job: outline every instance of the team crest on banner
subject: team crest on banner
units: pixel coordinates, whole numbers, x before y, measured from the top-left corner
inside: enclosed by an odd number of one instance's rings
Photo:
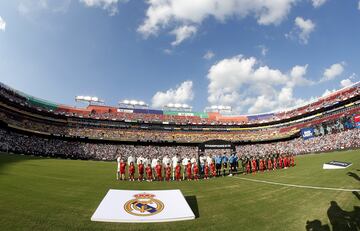
[[[124,222],[128,223],[155,222],[162,222],[179,221],[195,219],[195,215],[180,190],[176,189],[172,190],[121,190],[110,189],[105,196],[94,213],[91,218],[92,221],[105,222]]]
[[[160,213],[164,208],[164,203],[158,199],[155,198],[155,195],[151,194],[144,193],[142,194],[138,194],[134,195],[135,199],[130,200],[125,203],[124,208],[126,212],[132,215],[139,216],[151,216]]]

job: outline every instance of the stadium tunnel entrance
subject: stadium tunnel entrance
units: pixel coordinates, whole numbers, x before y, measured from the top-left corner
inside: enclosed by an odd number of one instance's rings
[[[236,151],[236,147],[235,144],[229,141],[223,140],[211,140],[204,142],[199,145],[199,151],[201,152],[205,152],[206,149],[229,149],[233,151]]]
[[[210,140],[199,144],[198,149],[197,157],[198,163],[199,164],[201,165],[200,161],[200,157],[205,156],[206,150],[210,150],[214,151],[219,152],[226,150],[232,153],[236,153],[236,146],[234,142],[223,140],[217,139],[215,140]]]

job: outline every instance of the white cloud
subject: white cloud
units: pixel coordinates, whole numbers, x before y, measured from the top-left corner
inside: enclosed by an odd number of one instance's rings
[[[312,0],[312,4],[314,8],[317,8],[323,5],[327,0]]]
[[[326,89],[324,93],[323,92],[322,97],[326,96],[336,91],[335,89],[329,90],[330,89]]]
[[[324,71],[323,76],[320,80],[320,82],[330,81],[331,80],[342,74],[344,70],[344,62],[340,63],[336,63],[332,65]]]
[[[197,29],[195,26],[191,26],[186,25],[179,27],[170,32],[174,35],[176,36],[176,40],[171,43],[172,46],[176,46],[183,42],[186,39],[192,36],[197,33]]]
[[[160,91],[155,94],[152,98],[152,106],[156,108],[160,108],[169,103],[187,103],[192,100],[194,96],[193,89],[193,82],[191,81],[185,81],[178,86],[174,89],[172,88],[164,92]]]
[[[103,9],[108,11],[110,16],[116,15],[118,12],[118,3],[123,2],[128,2],[128,0],[81,0],[79,1],[83,3],[88,7],[99,7]]]
[[[340,85],[342,87],[347,87],[353,84],[352,80],[348,78],[349,79],[345,79],[341,80]]]
[[[358,5],[358,10],[360,10],[360,0],[359,0]]]
[[[6,27],[6,23],[2,17],[0,15],[0,31],[5,31]]]
[[[312,84],[313,83],[305,78],[308,65],[302,66],[296,66],[287,74],[277,69],[274,69],[267,66],[259,66],[257,59],[253,57],[247,58],[240,55],[234,57],[222,60],[212,66],[208,72],[207,77],[209,81],[208,90],[208,102],[212,105],[219,104],[232,106],[234,110],[238,112],[255,113],[270,111],[281,109],[294,106],[304,102],[304,100],[293,97],[293,88],[296,86]]]
[[[343,79],[340,83],[341,88],[342,87],[346,87],[351,85],[355,82],[353,81],[354,79],[356,83],[357,75],[354,73],[352,73],[347,79]]]
[[[310,37],[310,35],[315,29],[316,25],[309,19],[306,20],[301,17],[296,17],[295,21],[295,25],[292,31],[291,31],[287,34],[285,34],[286,37],[294,39],[295,38],[299,40],[301,42],[299,43],[307,44]]]
[[[310,80],[305,78],[305,76],[307,72],[308,64],[307,64],[303,66],[297,65],[293,67],[290,73],[290,81],[286,84],[291,87],[298,86],[305,86],[314,84],[314,82]]]
[[[208,60],[212,59],[215,55],[215,53],[213,51],[209,50],[204,54],[203,58],[207,60]]]
[[[138,31],[146,37],[153,35],[157,35],[161,30],[168,29],[172,30],[177,27],[192,25],[197,28],[207,18],[212,17],[219,21],[223,22],[230,18],[241,19],[250,16],[254,17],[260,25],[278,24],[286,17],[297,0],[251,0],[195,0],[147,0],[148,6],[146,13],[146,18],[142,24],[138,27]]]

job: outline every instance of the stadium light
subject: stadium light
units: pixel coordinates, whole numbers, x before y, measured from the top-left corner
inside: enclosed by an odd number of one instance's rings
[[[76,102],[86,102],[90,104],[103,104],[104,102],[105,101],[95,96],[76,96],[75,99]]]
[[[212,105],[208,107],[206,107],[204,111],[207,112],[215,112],[226,113],[230,113],[232,111],[232,107],[231,106],[219,105]]]
[[[124,99],[126,100],[119,101],[118,104],[122,107],[133,107],[131,108],[140,107],[147,108],[148,106],[149,105],[145,103],[145,102],[141,100],[137,100],[131,99],[132,100]]]
[[[192,106],[187,105],[189,104],[173,103],[169,103],[163,106],[164,111],[165,110],[174,111],[192,111]]]

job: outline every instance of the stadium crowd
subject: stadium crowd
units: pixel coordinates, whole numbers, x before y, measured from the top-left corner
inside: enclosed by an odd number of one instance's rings
[[[198,148],[193,146],[155,146],[125,145],[81,142],[75,141],[68,141],[57,138],[46,138],[34,136],[30,136],[0,129],[0,150],[20,153],[67,158],[82,159],[109,160],[114,160],[120,155],[125,158],[131,155],[138,157],[142,155],[151,158],[154,156],[160,157],[161,156],[177,154],[182,157],[186,156],[190,157],[194,156],[198,152]],[[288,141],[268,143],[264,144],[242,145],[236,147],[236,152],[239,157],[244,156],[263,156],[275,154],[294,154],[296,155],[317,152],[321,152],[344,149],[356,148],[360,147],[360,129],[356,129],[347,130],[336,133],[328,134],[305,140],[299,138]]]
[[[281,142],[277,142],[265,144],[261,144],[247,145],[237,146],[237,152],[243,155],[249,156],[254,155],[264,156],[276,153],[291,153],[296,155],[319,152],[323,152],[337,150],[356,148],[360,148],[360,129],[353,129],[335,133],[329,134],[322,136],[320,136],[305,140],[301,138],[298,138],[293,140]]]
[[[277,139],[293,135],[297,131],[293,131],[280,132],[280,128],[255,129],[236,131],[172,131],[168,130],[135,129],[106,126],[105,128],[99,125],[93,126],[66,126],[65,124],[59,125],[42,122],[29,119],[25,119],[20,116],[10,116],[5,112],[0,112],[0,120],[5,121],[9,124],[28,130],[50,134],[63,135],[81,137],[87,137],[100,139],[104,139],[128,141],[155,141],[198,142],[202,142],[213,139],[221,139],[233,141],[246,140],[250,140],[255,141],[260,140]]]
[[[208,140],[219,139],[235,142],[240,141],[260,141],[280,139],[295,136],[303,127],[313,127],[316,136],[337,132],[353,128],[354,124],[353,117],[360,109],[359,105],[354,105],[354,108],[350,107],[324,115],[312,118],[307,121],[304,120],[289,124],[277,125],[273,127],[268,126],[253,128],[198,128],[190,126],[185,128],[167,127],[157,127],[137,125],[133,126],[127,125],[122,122],[96,121],[89,121],[78,123],[74,121],[68,122],[64,120],[55,119],[47,120],[42,117],[34,118],[0,108],[0,120],[10,125],[26,130],[43,133],[63,136],[84,137],[103,140],[159,142],[165,141],[170,142],[194,143],[203,142]]]
[[[43,100],[34,98],[13,89],[1,83],[0,84],[0,95],[1,101],[8,101],[15,102],[27,108],[32,108],[41,111],[47,111],[59,115],[63,115],[67,117],[101,119],[112,120],[146,122],[165,122],[163,121],[179,124],[207,124],[211,125],[218,124],[260,124],[264,122],[278,121],[284,119],[286,119],[324,108],[360,94],[360,84],[358,83],[350,87],[339,90],[327,96],[318,99],[304,106],[289,110],[275,113],[270,113],[261,115],[247,116],[241,116],[248,119],[242,120],[232,120],[228,118],[220,119],[223,117],[207,118],[201,118],[198,116],[193,116],[171,115],[144,113],[126,113],[117,110],[110,106],[108,111],[86,110],[88,109],[81,110],[77,108],[54,104]]]
[[[138,156],[147,156],[151,157],[163,156],[167,154],[179,153],[182,157],[184,154],[191,156],[197,153],[197,147],[185,146],[147,146],[125,145],[121,145],[97,143],[89,143],[63,140],[58,138],[46,138],[34,136],[30,136],[0,129],[0,150],[10,152],[27,154],[45,156],[64,158],[79,159],[110,160],[115,160],[118,155],[124,156],[126,158],[131,155]]]
[[[178,142],[203,142],[208,140],[217,139],[228,140],[233,142],[240,141],[259,141],[285,138],[296,134],[303,125],[299,124],[294,126],[288,127],[261,128],[235,131],[199,131],[159,130],[112,127],[101,127],[100,125],[92,126],[66,126],[65,124],[59,125],[37,121],[26,118],[26,119],[8,114],[0,111],[0,120],[5,121],[9,124],[28,130],[50,134],[59,135],[79,137],[86,137],[98,139],[103,139],[129,141],[150,141],[157,142],[161,141]],[[341,112],[340,117],[333,116],[328,121],[326,117],[320,119],[319,124],[315,121],[312,121],[316,136],[337,132],[353,128],[354,124],[352,111],[347,112]]]

